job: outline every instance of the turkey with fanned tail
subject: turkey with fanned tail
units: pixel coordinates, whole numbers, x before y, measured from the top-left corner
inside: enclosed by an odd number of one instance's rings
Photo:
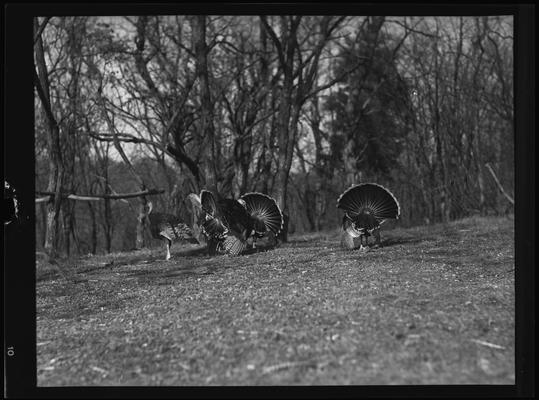
[[[374,235],[377,245],[380,245],[380,225],[389,219],[398,219],[400,212],[400,206],[396,198],[389,190],[378,184],[372,183],[363,183],[351,187],[344,192],[337,200],[337,208],[342,209],[345,213],[343,218],[342,227],[344,231],[342,237],[342,246],[348,249],[363,248],[363,240],[365,240],[365,245],[368,245],[368,238]],[[359,239],[359,247],[357,244],[355,239]]]
[[[249,239],[251,239],[253,247],[256,247],[256,240],[263,237],[271,232],[277,237],[283,226],[283,215],[274,199],[264,194],[258,193],[246,193],[238,199],[230,199],[208,190],[202,190],[199,197],[191,193],[189,197],[195,207],[203,211],[204,217],[201,228],[208,239],[208,247],[211,254],[220,251],[232,255],[239,255],[247,249]]]

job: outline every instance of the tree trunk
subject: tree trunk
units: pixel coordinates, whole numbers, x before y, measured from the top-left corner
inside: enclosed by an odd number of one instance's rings
[[[434,72],[435,76],[434,89],[434,103],[432,106],[432,112],[434,116],[433,126],[436,150],[437,161],[440,177],[438,184],[440,188],[440,217],[443,222],[448,222],[449,220],[451,206],[450,201],[450,195],[448,191],[448,182],[447,159],[445,148],[444,132],[442,132],[440,109],[441,104],[440,95],[440,91],[444,88],[442,84],[439,56],[438,44],[435,40],[433,44],[434,54]]]
[[[105,229],[105,241],[106,253],[110,253],[112,249],[112,215],[111,208],[110,199],[104,199]],[[142,247],[143,243],[143,239],[140,241],[137,235],[137,245]],[[137,229],[139,226],[137,224]]]
[[[40,243],[42,248],[46,247],[45,246],[46,240],[46,236],[47,216],[47,206],[46,204],[42,204],[40,205],[41,223],[41,241]]]
[[[90,214],[91,224],[91,254],[96,254],[97,252],[97,231],[96,214],[91,202],[87,202]]]
[[[35,47],[35,61],[37,68],[37,75],[35,75],[35,85],[44,110],[47,116],[49,133],[48,137],[49,163],[49,177],[47,190],[56,194],[47,205],[46,230],[45,244],[44,249],[51,259],[58,257],[58,223],[62,199],[60,195],[62,188],[64,173],[64,167],[61,153],[60,142],[60,134],[59,127],[52,111],[49,88],[48,73],[46,67],[43,44],[41,35],[38,35]],[[34,33],[37,34],[39,28],[37,18],[34,18]]]
[[[203,155],[202,157],[203,173],[207,187],[217,189],[217,172],[216,168],[218,155],[215,148],[215,136],[213,122],[213,108],[209,80],[209,75],[207,58],[208,48],[206,42],[206,16],[202,15],[198,15],[191,18],[193,47],[195,52],[196,62],[196,76],[199,82],[201,110],[200,130],[201,136],[201,145],[199,148]]]
[[[62,208],[61,210],[62,218],[64,245],[65,253],[68,258],[71,252],[70,239],[70,213],[69,206],[68,202],[63,202]]]

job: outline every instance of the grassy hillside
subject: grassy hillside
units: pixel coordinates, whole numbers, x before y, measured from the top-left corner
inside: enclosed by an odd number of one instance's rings
[[[65,282],[49,266],[37,265],[37,340],[38,382],[39,386],[86,385],[300,385],[441,384],[514,384],[514,220],[506,218],[472,218],[448,224],[382,231],[382,247],[361,252],[340,250],[339,231],[291,237],[290,242],[274,250],[237,257],[205,255],[202,247],[174,245],[172,259],[165,262],[163,248],[73,260],[67,263],[84,281],[77,284]]]

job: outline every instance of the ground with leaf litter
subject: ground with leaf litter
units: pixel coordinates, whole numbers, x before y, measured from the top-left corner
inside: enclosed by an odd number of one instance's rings
[[[265,385],[514,384],[514,222],[512,218],[476,217],[447,224],[382,230],[382,247],[365,251],[342,251],[338,231],[290,237],[290,241],[275,249],[237,257],[220,256],[208,257],[201,246],[174,244],[170,261],[164,261],[164,248],[63,261],[80,280],[79,284],[65,281],[49,266],[37,263],[37,370],[38,386]]]

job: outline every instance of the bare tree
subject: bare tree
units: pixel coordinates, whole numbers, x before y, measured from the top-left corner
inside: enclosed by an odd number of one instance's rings
[[[37,71],[34,68],[34,84],[43,109],[47,117],[48,123],[48,138],[47,143],[49,154],[49,172],[48,191],[56,193],[47,207],[46,232],[45,243],[44,247],[48,254],[53,258],[57,258],[58,242],[58,223],[62,200],[60,194],[62,190],[62,184],[64,177],[64,165],[61,151],[60,134],[60,130],[57,119],[52,110],[49,81],[48,77],[49,73],[46,66],[42,34],[44,27],[41,27],[37,16],[34,20],[34,34],[36,39],[34,49],[34,60]],[[49,21],[45,20],[41,23],[44,25]]]
[[[282,85],[279,91],[280,99],[277,121],[277,130],[278,160],[279,170],[276,177],[275,196],[282,209],[286,211],[286,202],[289,172],[292,164],[295,143],[298,136],[298,125],[302,108],[306,100],[312,95],[312,91],[315,86],[320,58],[323,50],[331,38],[332,33],[337,29],[344,19],[327,16],[323,17],[318,20],[310,20],[309,28],[301,26],[302,16],[278,16],[279,27],[278,34],[266,16],[262,16],[261,19],[277,53],[279,69],[282,74]]]

